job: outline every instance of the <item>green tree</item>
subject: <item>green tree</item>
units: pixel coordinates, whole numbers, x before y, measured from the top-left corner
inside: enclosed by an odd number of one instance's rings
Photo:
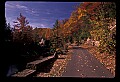
[[[94,10],[96,14],[94,15],[91,13],[88,14],[92,17],[95,16],[95,17],[94,19],[90,19],[91,23],[93,27],[93,30],[91,32],[92,37],[96,40],[99,40],[100,41],[100,45],[98,49],[99,49],[100,52],[105,52],[114,53],[115,51],[115,43],[116,43],[115,39],[110,38],[110,34],[111,36],[112,34],[113,29],[112,31],[108,28],[111,23],[113,22],[116,17],[116,4],[113,2],[101,2],[99,6],[98,4],[98,7],[94,8]],[[94,3],[93,4],[94,6]]]
[[[5,32],[4,37],[5,41],[12,41],[12,32],[10,23],[7,24],[6,22],[6,18],[5,20]]]
[[[60,25],[58,19],[55,21],[55,25],[54,23],[53,28],[54,36],[53,34],[54,42],[55,43],[57,44],[55,44],[56,46],[57,49],[59,47],[59,43],[58,42],[59,38],[58,34]]]

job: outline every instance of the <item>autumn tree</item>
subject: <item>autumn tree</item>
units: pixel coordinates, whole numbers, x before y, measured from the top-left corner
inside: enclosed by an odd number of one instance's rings
[[[17,21],[14,21],[15,25],[13,26],[16,28],[20,28],[18,29],[22,30],[27,26],[28,26],[29,23],[27,19],[26,21],[26,17],[24,17],[20,12],[20,17],[18,18],[17,16]]]
[[[35,42],[39,42],[40,41],[40,37],[38,28],[36,27],[33,31],[33,41]]]
[[[75,11],[73,11],[68,21],[65,25],[67,29],[66,31],[70,33],[67,34],[72,35],[74,41],[77,41],[79,43],[83,38],[83,40],[89,37],[90,37],[90,33],[89,33],[91,29],[91,27],[88,15],[87,15],[86,11],[81,9],[80,6],[78,6]]]
[[[14,21],[15,25],[14,26],[14,32],[13,37],[14,35],[13,39],[16,43],[17,40],[17,42],[28,43],[32,42],[32,27],[28,25],[29,23],[27,19],[26,21],[26,17],[24,17],[20,12],[20,17],[17,17],[17,21]]]
[[[111,30],[108,28],[111,23],[115,21],[116,17],[116,4],[113,2],[86,2],[82,3],[78,6],[76,8],[71,14],[70,18],[66,21],[62,20],[64,21],[61,23],[57,20],[55,24],[57,24],[54,26],[59,28],[54,28],[53,33],[59,36],[66,41],[64,42],[67,43],[67,41],[71,40],[79,42],[82,40],[87,40],[85,39],[90,38],[96,41],[100,41],[100,47],[97,49],[102,49],[103,51],[110,52],[115,52],[115,46],[116,40],[113,38],[110,39],[110,36],[114,37],[116,36],[115,29],[114,27],[113,30]],[[114,24],[113,27],[115,26]],[[58,25],[60,26],[57,26]]]
[[[115,41],[114,39],[110,39],[111,32],[109,28],[108,28],[111,22],[112,23],[116,17],[116,4],[113,2],[97,2],[93,3],[93,2],[91,3],[86,3],[84,8],[82,8],[87,10],[87,13],[89,15],[90,19],[89,19],[91,23],[93,29],[90,31],[92,32],[90,32],[93,38],[94,39],[100,41],[99,51],[100,50],[102,52],[111,52],[109,53],[116,51],[112,49],[115,49],[115,47],[112,47],[111,44],[112,42],[115,46]],[[89,4],[89,8],[87,9],[86,6],[87,8]]]

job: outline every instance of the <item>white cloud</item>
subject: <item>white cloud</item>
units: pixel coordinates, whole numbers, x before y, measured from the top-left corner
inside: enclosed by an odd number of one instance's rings
[[[32,26],[34,28],[38,27],[39,28],[46,28],[47,27],[46,24],[36,23],[32,22],[31,24],[30,22],[30,26]]]
[[[29,9],[25,6],[24,6],[17,4],[16,7],[20,9],[24,9],[26,10]]]
[[[43,18],[40,20],[46,21],[50,20],[48,19]]]
[[[47,12],[46,14],[52,14],[48,12]]]
[[[45,28],[45,25],[44,24],[40,24],[41,29],[42,28]]]
[[[40,27],[40,24],[39,23],[31,22],[30,24],[33,28],[38,27]]]
[[[36,10],[30,9],[28,10],[26,10],[26,12],[31,14],[35,16],[39,16],[38,12]]]
[[[20,9],[23,9],[26,13],[31,14],[35,16],[39,16],[39,15],[36,10],[28,8],[29,7],[25,6],[17,4],[16,7]]]
[[[32,13],[37,13],[35,11],[31,10]]]
[[[7,3],[5,3],[5,8],[14,8],[15,6],[11,4]]]
[[[27,13],[35,16],[39,16],[39,12],[38,14],[37,10],[30,8],[25,5],[20,4],[20,2],[12,2],[8,1],[5,3],[5,7],[6,11],[10,9],[11,10],[12,9],[13,11],[13,7],[16,11],[16,9],[20,10],[19,9]],[[22,1],[22,3],[23,3],[23,2]]]
[[[7,9],[11,9],[15,8],[20,9],[29,10],[27,6],[20,5],[19,3],[13,2],[6,2],[5,5],[6,10]]]

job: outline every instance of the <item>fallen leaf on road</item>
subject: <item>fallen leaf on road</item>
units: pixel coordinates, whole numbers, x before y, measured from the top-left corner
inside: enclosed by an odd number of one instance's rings
[[[78,69],[77,71],[79,71]]]
[[[83,65],[80,66],[83,67]]]
[[[97,68],[99,67],[97,66],[96,66]]]
[[[90,67],[92,67],[91,65]]]

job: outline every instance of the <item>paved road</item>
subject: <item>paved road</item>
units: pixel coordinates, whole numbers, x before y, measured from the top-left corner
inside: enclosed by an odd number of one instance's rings
[[[94,56],[89,53],[86,49],[75,46],[74,46],[72,50],[73,50],[72,55],[72,57],[68,64],[66,68],[66,70],[63,74],[62,77],[80,77],[85,78],[83,77],[88,78],[114,78],[114,76],[110,73],[111,72],[107,70]]]

